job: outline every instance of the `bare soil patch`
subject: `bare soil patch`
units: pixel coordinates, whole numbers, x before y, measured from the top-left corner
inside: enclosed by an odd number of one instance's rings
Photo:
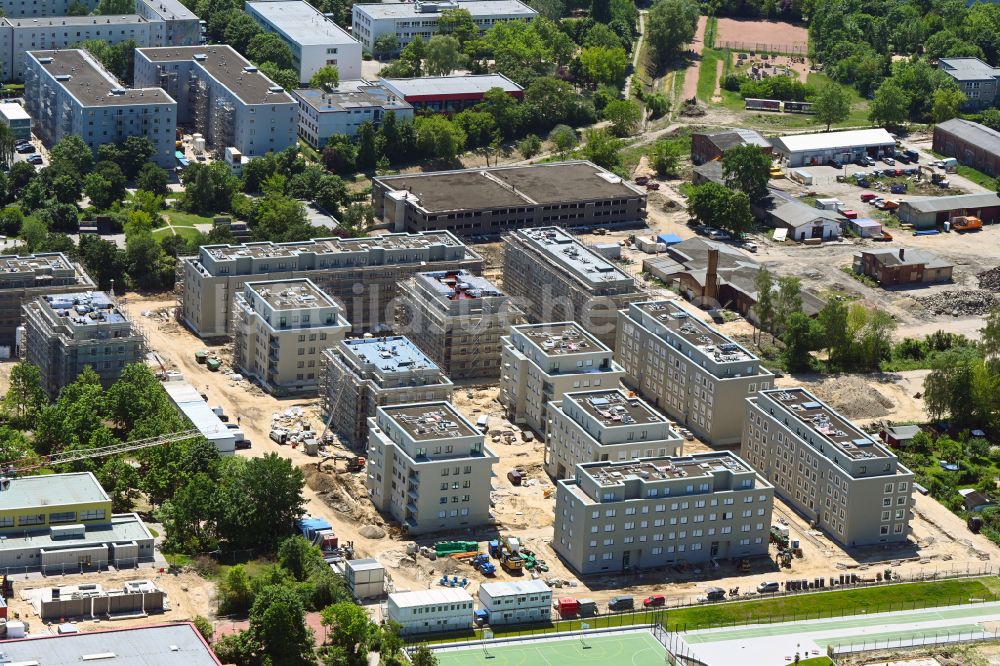
[[[743,48],[734,45],[743,44],[747,49],[754,48],[764,50],[788,52],[792,51],[805,52],[808,44],[808,32],[806,28],[785,22],[775,21],[752,21],[729,18],[718,18],[716,48],[722,48],[733,44],[732,48]]]

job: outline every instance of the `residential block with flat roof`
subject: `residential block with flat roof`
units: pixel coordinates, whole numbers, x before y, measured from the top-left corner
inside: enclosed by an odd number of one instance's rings
[[[482,272],[483,259],[447,231],[421,234],[393,234],[363,238],[344,239],[332,237],[285,243],[259,242],[236,245],[202,245],[197,256],[181,258],[178,263],[179,318],[201,337],[225,336],[231,334],[231,305],[246,281],[309,278],[319,288],[345,305],[345,317],[352,323],[354,333],[385,330],[394,318],[393,300],[398,294],[398,284],[418,272],[437,268],[466,269],[474,273]]]
[[[297,72],[300,83],[308,83],[313,75],[323,66],[337,67],[341,81],[361,79],[362,46],[348,32],[335,23],[333,19],[325,15],[304,0],[254,0],[245,3],[245,10],[265,31],[277,34],[293,53],[293,69]]]
[[[55,398],[62,388],[72,383],[88,367],[96,373],[105,388],[111,387],[129,364],[143,362],[146,346],[145,339],[129,318],[105,292],[79,292],[60,294],[48,294],[37,298],[24,305],[25,335],[25,359],[39,368],[42,386],[50,398]]]
[[[352,28],[354,36],[361,42],[365,50],[372,54],[377,39],[385,34],[394,34],[400,50],[416,37],[421,37],[425,42],[438,33],[438,22],[443,11],[457,9],[466,9],[470,14],[481,34],[497,23],[513,20],[532,20],[539,13],[519,0],[419,0],[412,3],[356,4],[352,8]]]
[[[484,435],[447,401],[378,407],[374,418],[370,418],[366,483],[370,497],[376,508],[396,521],[411,535],[473,527],[491,523],[490,494],[492,490],[492,467],[500,459],[484,442]]]
[[[756,356],[724,334],[699,319],[676,301],[636,301],[620,312],[615,358],[627,373],[626,383],[634,387],[657,407],[710,444],[722,446],[740,442],[743,425],[743,413],[732,406],[766,388],[773,382],[773,375],[761,365]]]
[[[70,135],[80,136],[95,154],[100,145],[122,141],[131,136],[144,136],[150,140],[156,150],[151,159],[162,167],[169,168],[175,164],[174,147],[178,103],[160,87],[146,87],[137,81],[135,88],[126,89],[92,56],[84,50],[70,50],[32,51],[26,54],[24,81],[27,110],[34,119],[36,134],[49,146]]]
[[[574,474],[578,464],[593,462],[617,462],[657,456],[677,456],[681,454],[684,439],[671,427],[669,420],[635,395],[620,388],[572,392],[565,394],[561,400],[548,402],[546,406],[547,420],[545,439],[544,466],[549,475],[557,479],[566,478]]]
[[[994,106],[1000,99],[1000,68],[994,67],[978,58],[972,57],[938,58],[938,69],[956,81],[965,98],[963,109],[976,110]]]
[[[0,567],[7,573],[22,573],[28,570],[40,570],[44,573],[79,572],[84,568],[129,567],[154,557],[152,535],[135,513],[112,515],[112,501],[91,472],[0,479],[0,556]]]
[[[494,235],[527,227],[563,227],[641,223],[646,217],[646,192],[588,161],[571,161],[523,166],[506,166],[383,176],[376,176],[372,181],[372,198],[376,215],[396,231],[448,230],[460,235]]]
[[[452,399],[453,383],[430,358],[409,339],[403,336],[367,337],[342,341],[323,351],[323,366],[320,392],[322,417],[341,438],[356,446],[364,446],[368,437],[368,418],[375,416],[376,407],[411,403],[446,401]]]
[[[574,478],[557,481],[553,548],[573,570],[583,575],[626,572],[680,564],[698,564],[725,559],[742,559],[767,555],[775,488],[740,457],[727,450],[678,457],[655,457],[623,462],[595,462],[578,464]]]
[[[79,264],[73,263],[64,253],[38,253],[23,256],[11,255],[0,256],[0,344],[13,351],[18,342],[17,331],[23,320],[23,306],[40,296],[96,290],[95,284]]]
[[[509,336],[501,338],[502,344],[500,391],[498,399],[511,421],[528,427],[541,434],[546,431],[547,403],[560,400],[567,392],[591,389],[616,389],[624,375],[624,369],[613,360],[613,351],[574,322],[514,325]]]
[[[298,112],[298,105],[287,92],[260,72],[256,67],[228,45],[139,48],[135,54],[134,77],[136,86],[159,86],[177,101],[177,123],[203,135],[207,143],[219,157],[230,147],[236,148],[243,156],[254,157],[278,151],[296,144]]]
[[[494,379],[500,374],[501,337],[507,333],[510,326],[521,321],[521,312],[512,299],[497,288],[491,281],[464,270],[423,272],[419,273],[402,285],[398,320],[400,328],[453,379],[480,378]]]
[[[890,451],[857,426],[803,388],[776,389],[765,390],[746,399],[745,423],[740,455],[775,486],[777,493],[813,526],[846,547],[905,542],[909,537],[914,476]]]
[[[415,111],[410,104],[392,94],[382,86],[375,84],[360,83],[356,86],[343,85],[334,90],[315,89],[315,88],[292,90],[292,95],[299,105],[299,115],[298,132],[300,137],[316,150],[322,150],[333,135],[356,136],[359,129],[366,122],[380,128],[388,113],[392,112],[398,122],[412,122]]]
[[[343,340],[352,325],[344,318],[341,306],[307,278],[246,282],[234,301],[233,344],[233,365],[240,373],[257,380],[265,391],[278,396],[297,395],[317,392],[321,370],[321,355],[323,350]]]
[[[543,322],[573,319],[608,346],[615,345],[617,312],[643,295],[633,278],[611,262],[585,246],[568,233],[553,226],[519,230],[504,237],[503,288],[523,305],[530,321]]]

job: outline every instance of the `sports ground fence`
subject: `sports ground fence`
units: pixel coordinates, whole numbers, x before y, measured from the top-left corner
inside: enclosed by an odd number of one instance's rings
[[[900,638],[876,638],[845,643],[830,644],[830,650],[834,656],[852,653],[870,652],[880,650],[890,650],[927,647],[960,643],[988,641],[994,641],[1000,638],[1000,631],[991,631],[980,629],[967,631],[945,630],[929,631],[923,635]]]
[[[777,54],[784,55],[804,56],[808,54],[808,45],[800,42],[784,43],[749,42],[733,40],[719,40],[717,39],[714,44],[714,48],[720,50],[729,49],[737,52]]]

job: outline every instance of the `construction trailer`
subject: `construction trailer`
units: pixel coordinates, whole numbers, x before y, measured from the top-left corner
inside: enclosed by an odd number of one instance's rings
[[[501,337],[506,334],[510,326],[521,322],[524,316],[512,300],[490,281],[463,269],[420,273],[400,286],[400,305],[397,311],[397,330],[407,332],[415,344],[440,366],[451,379],[489,378],[494,379],[500,375]]]
[[[348,560],[344,563],[344,581],[356,600],[383,597],[386,591],[386,570],[378,561],[372,558]]]
[[[547,622],[551,619],[552,591],[544,581],[537,580],[484,583],[480,585],[478,596],[480,607],[489,613],[489,623],[494,626],[505,624],[519,624],[537,622]]]
[[[471,628],[473,620],[473,599],[464,588],[436,588],[420,591],[391,593],[388,597],[386,616],[399,624],[403,635],[438,632],[456,631]]]

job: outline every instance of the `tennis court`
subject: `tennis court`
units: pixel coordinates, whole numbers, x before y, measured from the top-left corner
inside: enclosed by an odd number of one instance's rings
[[[578,666],[616,664],[620,666],[664,666],[666,649],[648,630],[618,634],[582,634],[577,636],[519,641],[510,643],[486,643],[485,652],[483,646],[434,649],[440,666],[560,666],[571,664]]]

